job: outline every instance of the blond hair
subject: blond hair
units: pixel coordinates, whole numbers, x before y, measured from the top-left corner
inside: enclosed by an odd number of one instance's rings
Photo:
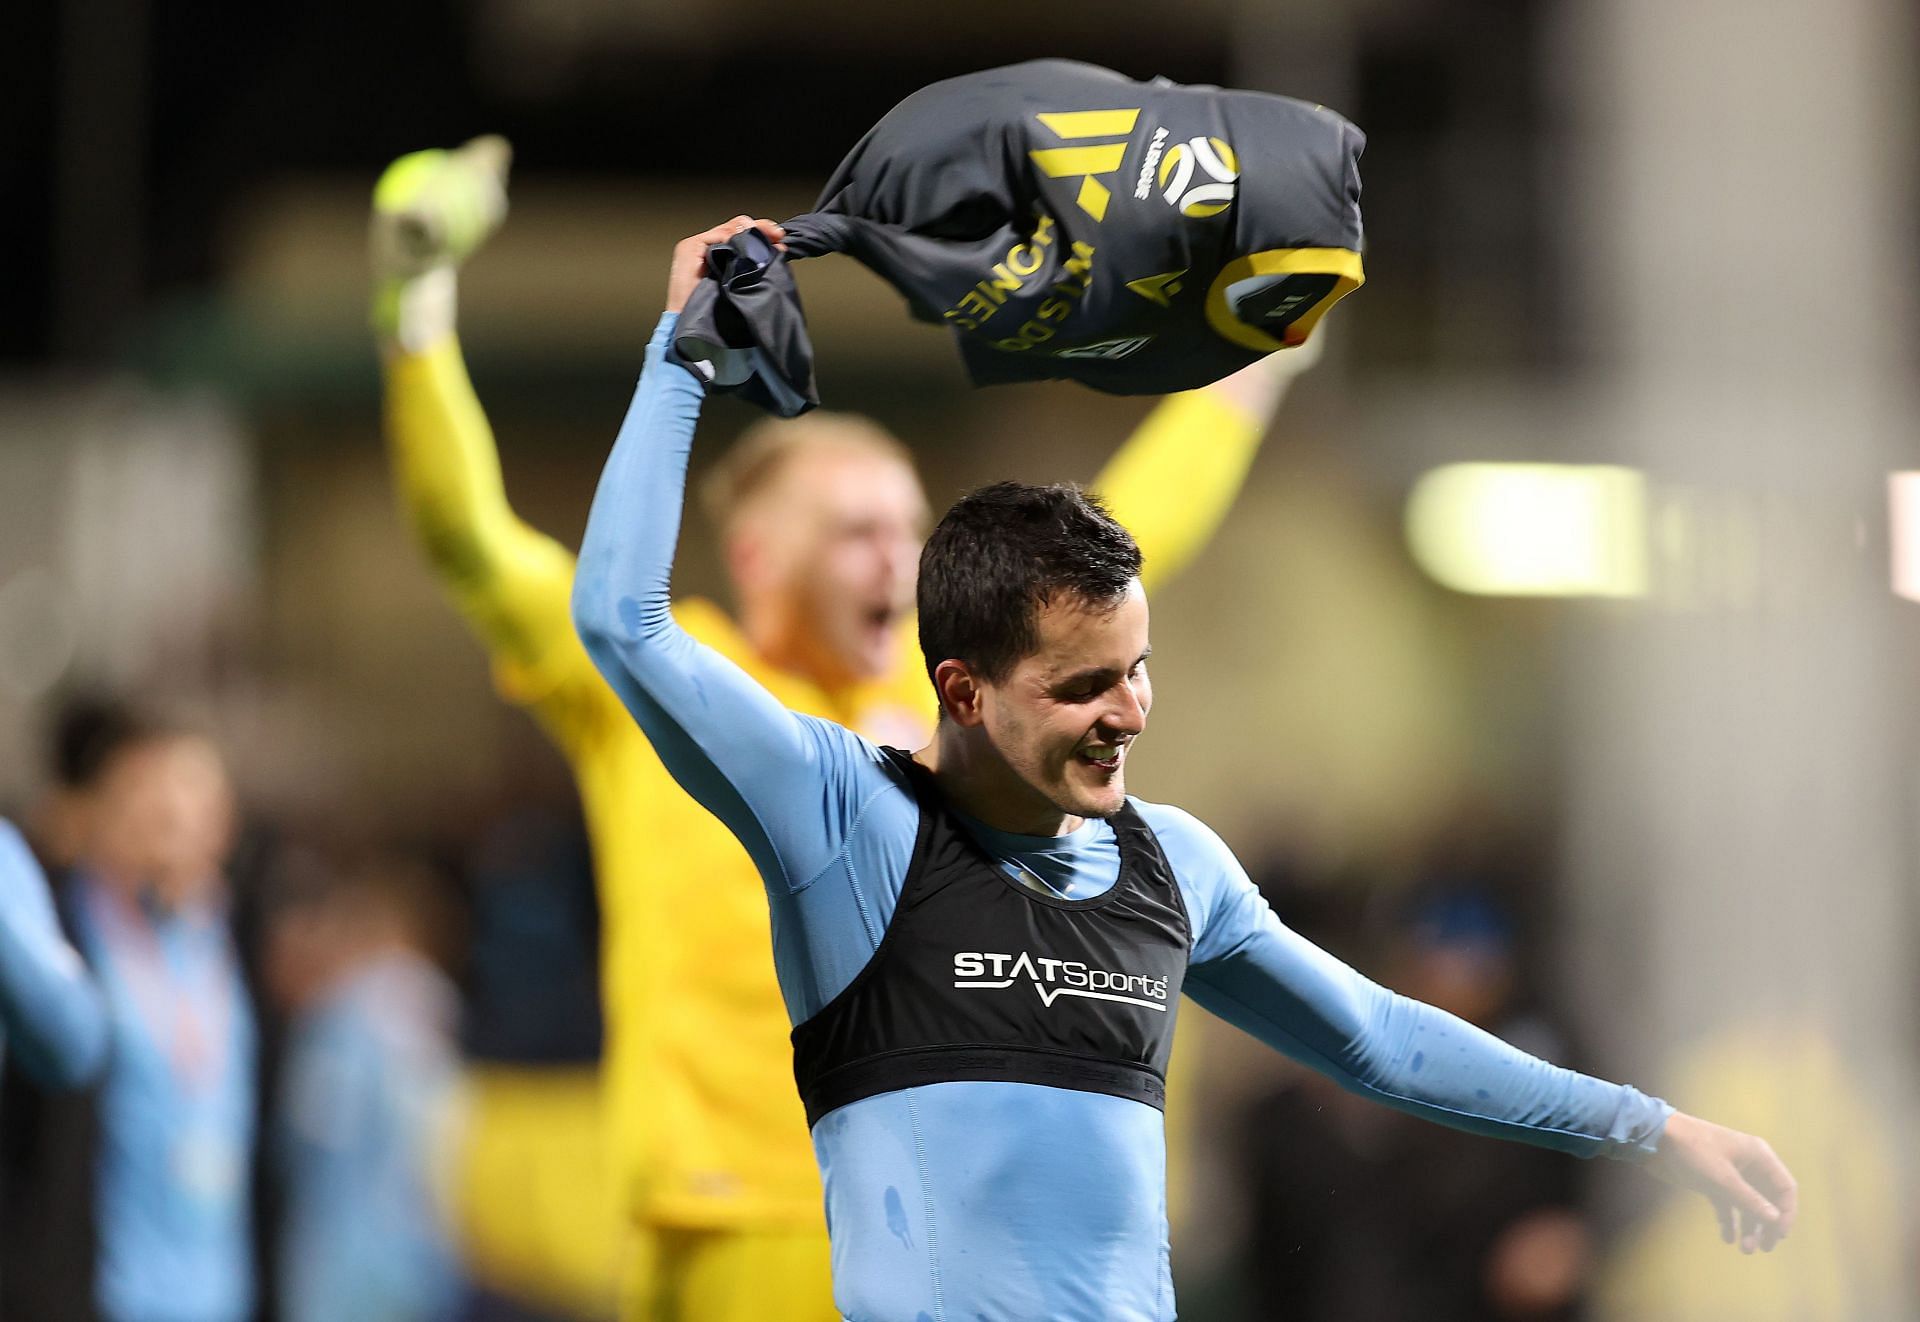
[[[804,451],[834,448],[857,451],[897,461],[912,471],[912,455],[905,445],[873,419],[850,413],[815,411],[793,419],[762,419],[747,428],[705,476],[700,485],[701,504],[714,529],[724,538],[730,531],[740,511],[756,496],[769,489],[792,460]]]

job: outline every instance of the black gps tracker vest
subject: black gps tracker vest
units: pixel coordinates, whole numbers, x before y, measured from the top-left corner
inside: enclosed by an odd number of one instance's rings
[[[1166,1065],[1192,936],[1177,881],[1152,831],[1129,803],[1111,819],[1120,853],[1120,876],[1109,891],[1086,900],[1063,900],[1030,889],[1006,874],[955,815],[929,773],[899,749],[885,749],[916,795],[920,816],[913,856],[894,915],[876,952],[852,983],[819,1012],[793,1030],[796,1076],[810,1126],[840,1106],[886,1092],[938,1082],[1003,1081],[1109,1094],[1163,1108]]]

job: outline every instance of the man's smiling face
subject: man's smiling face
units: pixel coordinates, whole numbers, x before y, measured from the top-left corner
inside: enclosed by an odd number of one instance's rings
[[[1153,696],[1147,671],[1149,614],[1145,594],[1136,578],[1117,602],[1099,603],[1064,593],[1036,612],[1038,648],[1017,661],[1003,681],[982,683],[982,718],[993,747],[1015,776],[1040,800],[1073,817],[1111,817],[1125,800],[1125,766],[1134,739],[1143,731]]]

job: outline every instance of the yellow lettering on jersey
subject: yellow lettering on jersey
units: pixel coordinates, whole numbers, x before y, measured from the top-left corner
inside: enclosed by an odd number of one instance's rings
[[[1023,280],[1011,271],[1007,263],[1000,263],[995,266],[988,280],[980,282],[980,287],[991,293],[995,290],[1015,292],[1022,288]]]
[[[1072,255],[1062,265],[1063,275],[1067,277],[1079,276],[1081,288],[1085,288],[1092,280],[1092,263],[1095,252],[1093,246],[1081,241],[1075,241],[1072,246]]]
[[[1188,267],[1177,271],[1146,277],[1126,283],[1126,288],[1147,299],[1162,306],[1170,306],[1172,297],[1182,291],[1180,277],[1186,274]]]
[[[1081,209],[1094,218],[1097,223],[1103,220],[1111,194],[1108,188],[1090,175],[1083,178],[1076,200]]]
[[[1037,119],[1060,138],[1069,139],[1127,135],[1131,133],[1137,121],[1139,108],[1074,112],[1043,112],[1036,115]]]
[[[1062,266],[1062,278],[1047,289],[1049,296],[1037,309],[1035,317],[1020,326],[1014,335],[992,341],[993,347],[1005,352],[1023,352],[1054,338],[1054,329],[1044,323],[1064,321],[1091,283],[1095,248],[1082,241],[1075,241],[1071,254]]]
[[[1050,178],[1082,177],[1076,199],[1077,205],[1097,222],[1103,221],[1112,191],[1096,177],[1120,170],[1128,144],[1123,141],[1101,145],[1036,149],[1028,154],[1038,168]],[[1062,140],[1130,136],[1139,116],[1139,108],[1106,110],[1038,113],[1036,119]]]
[[[1023,277],[1033,274],[1039,270],[1044,260],[1040,245],[1032,245],[1020,244],[1009,250],[1005,267],[1015,274]]]
[[[942,313],[945,318],[965,331],[973,331],[994,315],[1005,302],[1008,295],[1024,287],[1026,277],[1035,274],[1045,263],[1045,252],[1055,241],[1054,220],[1042,213],[1037,219],[1032,239],[1009,248],[1004,261],[995,265],[986,280],[981,280],[951,308]],[[1086,245],[1076,243],[1076,250]]]
[[[1118,169],[1123,160],[1127,144],[1122,142],[1104,145],[1049,148],[1030,151],[1029,155],[1045,174],[1054,178],[1067,178],[1077,175],[1089,176],[1110,173]]]

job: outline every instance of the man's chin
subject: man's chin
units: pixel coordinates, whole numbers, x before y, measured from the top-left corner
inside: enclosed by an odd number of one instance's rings
[[[1117,776],[1097,789],[1070,787],[1069,791],[1057,805],[1063,811],[1073,816],[1104,819],[1116,815],[1124,805],[1126,797],[1123,778]]]

